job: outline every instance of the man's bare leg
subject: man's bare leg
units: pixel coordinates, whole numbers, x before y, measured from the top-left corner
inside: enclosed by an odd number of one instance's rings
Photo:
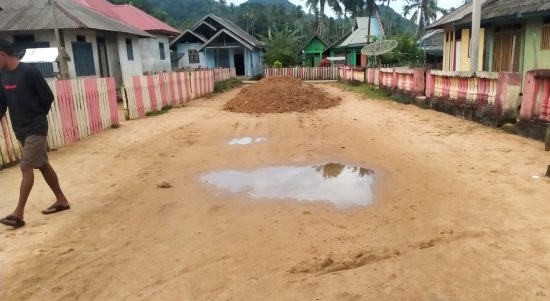
[[[57,175],[52,166],[48,162],[39,168],[46,182],[49,186],[55,195],[56,199],[56,203],[54,205],[68,206],[69,203],[62,190],[61,190]]]
[[[34,172],[33,167],[21,166],[22,178],[20,189],[20,195],[17,207],[12,215],[18,217],[22,220],[24,217],[24,212],[25,206],[31,191],[33,187],[34,181]]]

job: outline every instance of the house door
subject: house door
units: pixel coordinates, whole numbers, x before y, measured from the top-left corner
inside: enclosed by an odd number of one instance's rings
[[[99,38],[98,36],[97,41],[97,46],[99,63],[100,75],[102,77],[110,77],[108,60],[106,43],[104,38]]]
[[[521,27],[520,25],[496,28],[494,38],[493,65],[492,71],[497,72],[519,72],[520,45]]]
[[[234,63],[236,71],[236,75],[239,76],[245,76],[245,69],[244,54],[234,54]]]

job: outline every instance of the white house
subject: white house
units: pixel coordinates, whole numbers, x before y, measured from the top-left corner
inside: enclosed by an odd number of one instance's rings
[[[92,76],[97,77],[114,77],[119,87],[125,78],[136,75],[142,75],[147,72],[170,71],[169,43],[166,36],[156,36],[121,20],[112,4],[102,0],[56,0],[55,8],[57,23],[60,30],[61,43],[70,57],[69,70],[71,78]],[[16,51],[21,52],[28,48],[55,47],[54,21],[49,0],[0,1],[0,37],[14,43]],[[56,65],[46,63],[36,65],[46,77],[54,77],[58,69]],[[164,56],[159,52],[164,48]],[[90,3],[96,6],[91,8]],[[163,48],[160,43],[165,43]]]
[[[104,15],[118,20],[126,24],[146,32],[152,35],[152,37],[143,37],[139,39],[139,46],[141,55],[142,67],[144,73],[156,73],[171,70],[170,51],[170,39],[179,35],[180,31],[146,13],[132,5],[115,5],[105,0],[73,0]]]

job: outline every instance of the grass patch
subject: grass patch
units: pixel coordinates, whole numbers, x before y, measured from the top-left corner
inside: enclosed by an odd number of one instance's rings
[[[377,87],[373,86],[357,81],[353,81],[349,82],[339,82],[339,85],[344,89],[348,91],[355,92],[364,96],[368,98],[384,100],[392,100],[389,93]]]
[[[175,108],[171,105],[167,105],[160,108],[162,109],[158,111],[154,111],[148,112],[147,111],[146,116],[156,116],[161,115],[167,113],[172,109]]]
[[[227,80],[215,83],[214,91],[217,93],[224,92],[228,91],[234,88],[241,86],[243,83],[239,80],[235,78],[232,78]]]

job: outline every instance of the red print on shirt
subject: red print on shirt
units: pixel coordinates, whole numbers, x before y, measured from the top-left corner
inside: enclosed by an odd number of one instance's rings
[[[13,90],[17,89],[17,85],[5,85],[4,88],[6,90]]]

